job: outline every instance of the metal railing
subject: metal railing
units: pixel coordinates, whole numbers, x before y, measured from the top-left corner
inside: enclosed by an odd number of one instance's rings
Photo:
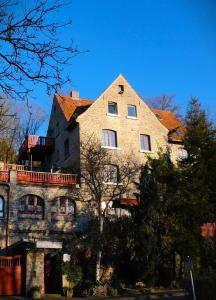
[[[77,181],[77,176],[73,174],[50,173],[44,172],[24,171],[17,171],[17,182],[20,183],[42,183],[54,185],[76,185]]]
[[[4,170],[6,171],[0,171],[0,181],[5,182],[9,182],[10,178],[10,174],[9,170]]]

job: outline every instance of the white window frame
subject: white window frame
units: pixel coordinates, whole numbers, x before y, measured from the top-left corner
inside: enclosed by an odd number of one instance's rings
[[[140,134],[140,142],[139,140],[140,144],[140,152],[152,152],[151,139],[150,135],[146,134]],[[148,149],[146,149],[142,148],[142,143],[141,139],[144,137],[147,137],[148,139]]]
[[[127,107],[127,118],[134,119],[138,119],[137,114],[137,109],[136,105],[128,104]],[[131,107],[135,109],[135,116],[129,115],[129,108]]]

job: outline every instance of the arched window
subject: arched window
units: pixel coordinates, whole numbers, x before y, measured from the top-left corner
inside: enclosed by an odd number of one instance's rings
[[[112,147],[116,148],[117,146],[117,132],[113,130],[107,129],[103,129],[103,138],[102,145],[105,147]]]
[[[19,215],[20,217],[29,218],[27,217],[34,218],[41,218],[41,220],[44,216],[44,200],[38,196],[31,194],[27,195],[25,195],[19,199]]]
[[[4,199],[1,195],[0,198],[0,218],[4,218]]]
[[[62,196],[63,197],[59,197],[55,199],[54,199],[51,210],[52,214],[52,216],[75,216],[75,209],[76,209],[74,201],[73,202],[70,198]]]

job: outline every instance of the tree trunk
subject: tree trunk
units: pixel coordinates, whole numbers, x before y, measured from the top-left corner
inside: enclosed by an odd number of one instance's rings
[[[100,277],[101,266],[102,250],[102,244],[103,228],[103,223],[104,223],[102,211],[101,206],[99,209],[99,230],[98,235],[99,233],[98,239],[97,250],[96,267],[96,281],[100,281],[101,275]]]

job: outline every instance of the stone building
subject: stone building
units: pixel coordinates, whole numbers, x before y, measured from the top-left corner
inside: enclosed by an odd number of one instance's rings
[[[149,108],[121,74],[114,81],[95,101],[80,98],[79,93],[74,91],[68,96],[55,95],[53,102],[48,129],[46,137],[28,136],[20,150],[20,161],[28,161],[28,171],[25,165],[2,165],[0,172],[0,243],[2,256],[0,258],[0,273],[4,271],[9,255],[15,259],[10,258],[11,272],[19,265],[20,267],[18,279],[14,279],[19,289],[9,288],[4,291],[4,287],[8,282],[0,284],[0,294],[13,294],[28,293],[31,287],[37,285],[42,287],[42,292],[49,293],[60,293],[62,288],[58,270],[59,265],[58,261],[66,254],[71,245],[86,225],[89,215],[78,196],[78,192],[81,187],[76,175],[70,173],[74,170],[79,172],[80,166],[80,145],[88,136],[93,135],[101,142],[101,146],[114,155],[133,155],[140,164],[145,163],[147,155],[156,156],[159,149],[169,149],[174,162],[184,157],[186,153],[183,147],[182,139],[185,129],[181,122],[170,112]]]
[[[151,155],[156,155],[159,149],[165,150],[169,148],[172,158],[175,162],[185,154],[183,150],[182,137],[185,131],[183,124],[169,111],[165,111],[157,109],[150,109],[121,74],[119,75],[103,93],[94,101],[87,99],[80,98],[79,93],[73,91],[70,96],[55,95],[53,102],[47,135],[55,139],[55,148],[49,157],[48,164],[68,168],[79,167],[80,161],[80,144],[89,136],[93,135],[97,137],[102,146],[113,153],[127,154],[133,152],[141,164],[146,160],[146,154]]]

